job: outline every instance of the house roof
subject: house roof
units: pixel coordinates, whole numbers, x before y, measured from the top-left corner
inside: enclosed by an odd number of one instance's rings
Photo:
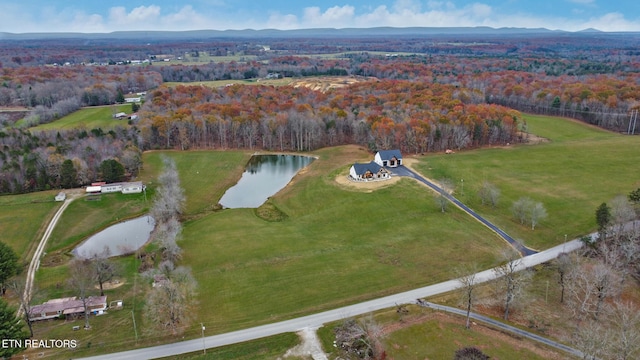
[[[75,297],[70,297],[68,298],[52,299],[42,304],[31,307],[30,314],[33,316],[43,313],[52,313],[59,312],[63,314],[70,314],[84,311],[82,300]],[[106,306],[106,296],[89,296],[87,299],[87,307],[90,307],[98,305]]]
[[[381,159],[384,160],[389,160],[393,158],[394,157],[397,159],[402,159],[402,155],[400,151],[400,150],[395,149],[393,150],[382,150],[378,151],[378,155],[379,154]]]
[[[373,161],[369,163],[354,163],[353,167],[357,175],[361,175],[366,173],[368,171],[372,171],[370,172],[375,173],[379,172],[382,167]]]

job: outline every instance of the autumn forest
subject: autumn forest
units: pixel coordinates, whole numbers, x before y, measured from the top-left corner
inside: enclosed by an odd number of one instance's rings
[[[105,161],[115,161],[122,167],[121,180],[135,175],[140,166],[141,151],[152,149],[260,149],[276,151],[307,151],[340,144],[357,144],[372,150],[398,148],[407,153],[422,153],[515,143],[527,140],[527,125],[521,112],[567,116],[617,132],[640,133],[634,119],[640,106],[640,36],[592,33],[548,34],[508,34],[483,37],[459,35],[339,38],[250,39],[242,38],[136,41],[85,41],[81,39],[4,41],[0,46],[0,183],[0,193],[17,193],[83,185],[106,177]],[[36,130],[35,125],[53,122],[88,106],[114,106],[133,94],[143,94],[143,103],[131,107],[139,116],[108,129],[79,127],[72,130]],[[297,79],[293,82],[268,86],[266,78]],[[311,85],[324,81],[333,85],[318,89]],[[233,83],[249,80],[252,86]],[[191,61],[177,61],[187,56]],[[226,80],[226,85],[213,81]]]

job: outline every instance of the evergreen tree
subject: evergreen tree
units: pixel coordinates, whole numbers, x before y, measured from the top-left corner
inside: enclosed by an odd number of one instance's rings
[[[28,333],[24,330],[22,321],[16,321],[16,311],[7,304],[4,300],[0,299],[0,338],[4,340],[15,340],[21,342],[28,338]],[[15,342],[13,343],[9,343],[8,346],[4,346],[0,347],[0,358],[7,359],[24,350],[24,348],[18,347]]]
[[[124,178],[125,170],[123,165],[114,159],[107,159],[102,162],[100,166],[100,172],[104,181],[109,183],[122,181]]]
[[[602,203],[596,210],[596,221],[598,225],[598,230],[601,236],[605,234],[606,228],[610,225],[612,218],[611,213],[611,209],[606,203]]]
[[[61,166],[61,186],[64,188],[73,188],[77,186],[77,172],[71,159],[66,159]]]
[[[6,281],[17,273],[18,269],[18,257],[11,247],[0,241],[0,278],[1,294],[4,294],[5,290],[5,285]]]

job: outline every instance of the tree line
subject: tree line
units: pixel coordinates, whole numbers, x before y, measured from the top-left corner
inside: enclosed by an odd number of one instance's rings
[[[519,113],[504,107],[479,103],[473,91],[448,85],[392,80],[366,81],[343,88],[332,89],[324,93],[303,87],[280,86],[231,86],[214,89],[202,86],[161,87],[151,92],[141,111],[140,129],[145,148],[175,148],[184,150],[194,148],[257,148],[282,151],[307,151],[326,146],[356,143],[374,150],[395,148],[414,153],[506,143],[519,141],[518,126],[523,123]]]

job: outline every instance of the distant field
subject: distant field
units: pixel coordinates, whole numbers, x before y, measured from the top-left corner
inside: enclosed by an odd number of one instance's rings
[[[285,78],[281,79],[263,79],[229,80],[201,81],[191,82],[187,83],[177,82],[167,82],[163,84],[167,86],[190,85],[202,85],[214,88],[237,84],[240,85],[263,85],[280,86],[287,85],[291,84],[294,80],[293,78]]]
[[[244,55],[222,56],[210,56],[207,52],[203,51],[199,52],[199,56],[197,57],[192,56],[192,54],[186,54],[182,56],[180,60],[176,58],[166,62],[162,61],[158,61],[154,62],[154,65],[175,65],[179,64],[184,65],[191,65],[204,64],[212,62],[218,63],[225,62],[242,62],[253,61],[257,59],[257,56],[253,55]]]
[[[112,114],[119,112],[131,113],[131,104],[125,104],[121,105],[92,107],[83,108],[77,111],[51,123],[43,124],[30,128],[31,131],[50,130],[60,130],[82,128],[89,130],[96,128],[100,128],[104,130],[110,129],[119,126],[127,126],[127,119],[114,119]]]

